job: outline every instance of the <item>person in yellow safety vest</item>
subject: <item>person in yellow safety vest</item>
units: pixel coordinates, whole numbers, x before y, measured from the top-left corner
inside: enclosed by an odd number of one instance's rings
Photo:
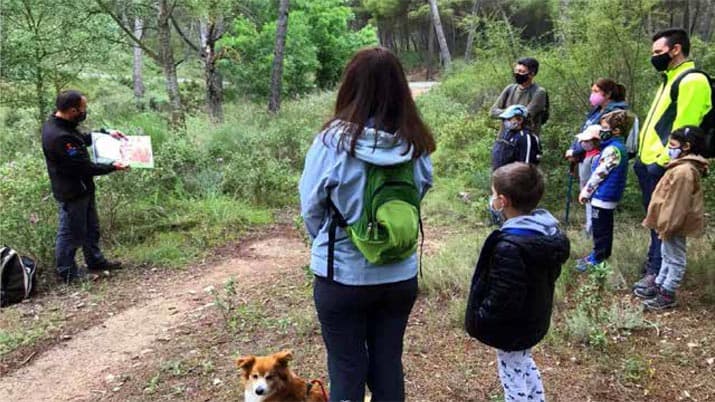
[[[657,71],[663,72],[663,80],[658,90],[639,134],[637,156],[634,168],[641,189],[643,205],[647,211],[653,191],[665,171],[664,167],[669,161],[667,146],[668,137],[672,131],[687,125],[699,126],[711,107],[711,88],[707,77],[703,74],[686,74],[695,67],[695,63],[689,59],[690,41],[686,31],[679,28],[672,28],[656,33],[653,37],[651,62]],[[647,299],[655,290],[655,278],[660,270],[661,260],[661,241],[655,231],[651,230],[648,254],[642,277],[633,287],[634,294]],[[677,102],[673,103],[670,96],[672,84],[683,75],[679,84]]]

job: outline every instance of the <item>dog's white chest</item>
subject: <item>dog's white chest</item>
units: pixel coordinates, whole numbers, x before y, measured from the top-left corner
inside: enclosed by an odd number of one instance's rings
[[[265,398],[265,396],[261,395],[257,395],[253,392],[248,390],[245,390],[244,394],[244,398],[245,402],[262,402]]]

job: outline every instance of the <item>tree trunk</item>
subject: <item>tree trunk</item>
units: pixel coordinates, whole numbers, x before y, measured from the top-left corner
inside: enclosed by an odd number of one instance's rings
[[[287,30],[289,6],[289,0],[280,0],[279,9],[279,15],[276,33],[276,37],[272,70],[271,85],[271,93],[268,108],[269,111],[275,113],[280,109],[282,85],[282,78],[283,62]]]
[[[218,59],[216,52],[216,40],[220,37],[222,29],[220,21],[207,23],[200,23],[199,29],[200,33],[201,47],[203,50],[204,71],[206,88],[206,99],[209,116],[212,122],[217,124],[223,122],[223,112],[222,107],[223,97],[222,76],[216,67],[216,63]]]
[[[440,18],[436,0],[428,0],[431,8],[432,21],[439,45],[440,49],[441,58],[444,64],[444,66],[447,70],[451,65],[451,56],[448,48],[447,43],[442,26]]]
[[[171,11],[168,4],[168,0],[159,0],[159,9],[157,25],[158,51],[159,57],[161,61],[166,83],[166,88],[168,93],[170,106],[170,121],[173,128],[183,128],[185,125],[184,114],[181,102],[175,62],[173,52],[171,45],[171,28],[169,22]]]
[[[135,43],[133,46],[133,72],[132,76],[133,80],[133,88],[135,100],[138,107],[142,110],[142,100],[145,90],[142,73],[143,60],[142,49]],[[135,16],[134,23],[134,35],[141,40],[143,36],[143,22],[141,18]]]
[[[701,32],[702,38],[706,42],[710,41],[711,37],[713,20],[713,12],[715,8],[710,1],[706,1],[705,4],[706,9],[704,19],[702,26],[703,28]]]
[[[43,73],[39,65],[35,70],[35,93],[37,105],[38,117],[38,122],[43,122],[47,117],[47,103],[45,97],[45,82]]]
[[[473,47],[474,38],[476,34],[477,22],[478,0],[474,0],[470,17],[471,19],[469,26],[469,30],[466,44],[465,55],[464,57],[466,62],[470,61]]]
[[[434,60],[434,55],[435,29],[430,21],[428,30],[429,32],[428,36],[427,65],[427,69],[426,80],[430,82],[433,78]]]

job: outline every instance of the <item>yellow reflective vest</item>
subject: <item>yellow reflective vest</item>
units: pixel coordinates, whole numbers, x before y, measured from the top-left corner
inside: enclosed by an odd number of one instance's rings
[[[665,166],[669,159],[666,148],[669,134],[674,130],[687,125],[700,125],[704,117],[711,108],[711,89],[707,78],[702,74],[694,73],[686,75],[679,84],[677,104],[672,107],[670,95],[672,84],[682,73],[695,68],[694,61],[685,61],[679,65],[664,72],[664,80],[658,90],[639,135],[638,156],[643,165],[656,163],[661,166]]]

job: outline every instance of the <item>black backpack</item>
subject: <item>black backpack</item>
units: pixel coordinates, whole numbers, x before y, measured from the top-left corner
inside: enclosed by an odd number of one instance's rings
[[[539,138],[529,130],[521,130],[517,133],[513,133],[508,130],[503,130],[493,145],[492,150],[492,171],[500,167],[513,162],[523,162],[533,164],[539,164],[541,157],[541,148]],[[525,136],[526,144],[520,144],[521,135]],[[525,157],[522,161],[522,153]],[[527,149],[522,149],[523,145]]]
[[[21,301],[30,297],[33,292],[36,269],[35,261],[28,257],[19,255],[15,250],[9,247],[0,247],[0,307],[4,307]]]
[[[681,74],[673,83],[671,87],[670,94],[671,102],[675,104],[678,98],[679,88],[680,83],[685,76],[691,73],[699,73],[704,75],[708,80],[711,90],[711,109],[703,118],[700,127],[704,133],[705,147],[702,153],[702,156],[708,158],[715,158],[715,82],[711,76],[705,72],[699,69],[690,69]]]
[[[546,124],[549,119],[550,115],[550,103],[548,91],[544,89],[545,97],[545,106],[544,110],[540,114],[540,125]],[[507,107],[506,103],[511,96],[518,85],[519,84],[510,84],[508,91],[501,108],[504,109]],[[529,103],[533,98],[534,94],[539,88],[543,89],[543,88],[535,84],[530,87],[529,94]]]

